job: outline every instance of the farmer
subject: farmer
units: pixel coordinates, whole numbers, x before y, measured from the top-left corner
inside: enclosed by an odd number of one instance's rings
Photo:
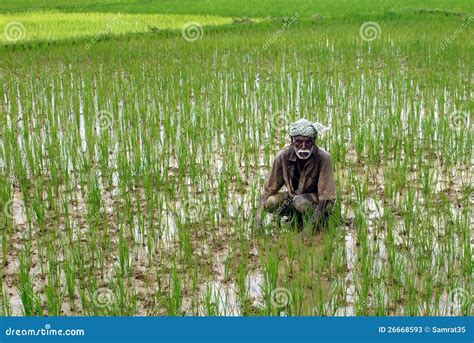
[[[272,167],[265,180],[263,193],[260,198],[256,219],[256,223],[259,228],[262,224],[261,214],[262,209],[268,212],[277,213],[285,219],[289,216],[296,215],[301,228],[303,216],[311,216],[311,222],[312,226],[324,225],[336,198],[336,190],[330,154],[317,146],[315,142],[316,136],[330,129],[320,124],[311,122],[305,119],[300,119],[290,125],[289,134],[291,138],[291,144],[283,148],[275,157]],[[284,184],[287,190],[279,192]]]

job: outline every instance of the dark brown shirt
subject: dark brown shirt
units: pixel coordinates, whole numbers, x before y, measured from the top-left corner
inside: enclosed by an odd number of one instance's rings
[[[319,147],[315,146],[315,150],[307,160],[300,174],[298,187],[295,190],[292,184],[292,180],[298,171],[297,158],[294,148],[290,145],[282,149],[276,156],[271,169],[265,180],[264,187],[264,191],[260,201],[264,201],[270,196],[276,194],[285,184],[290,194],[294,195],[308,193],[316,203],[322,200],[334,200],[336,197],[336,189],[330,154]]]

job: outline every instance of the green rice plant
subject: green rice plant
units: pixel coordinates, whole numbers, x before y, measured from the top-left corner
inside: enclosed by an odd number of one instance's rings
[[[317,311],[316,313],[323,316],[326,315],[326,309],[324,305],[324,299],[322,285],[321,281],[322,273],[324,262],[323,257],[319,257],[316,269],[317,273],[316,283],[316,287],[317,297],[318,301],[316,307]]]
[[[247,282],[246,282],[248,275],[248,267],[246,262],[242,260],[239,264],[237,268],[238,268],[235,276],[237,288],[237,293],[239,301],[241,305],[242,311],[245,314],[247,311],[247,305],[249,301],[249,296],[247,288]]]
[[[171,271],[171,277],[169,287],[169,295],[167,299],[166,306],[167,314],[173,316],[180,315],[181,311],[182,301],[182,281],[179,274],[177,272],[175,265]]]
[[[119,239],[119,247],[118,245],[119,252],[119,259],[120,271],[119,275],[123,276],[124,278],[129,272],[131,267],[130,262],[130,258],[129,247],[126,239],[123,232],[121,232]]]
[[[207,284],[205,292],[203,298],[204,308],[204,312],[206,316],[220,316],[219,305],[221,301],[219,294],[219,291],[214,288],[211,284]]]
[[[73,259],[71,255],[63,254],[67,257],[64,261],[64,270],[66,281],[66,288],[70,306],[72,312],[74,312],[76,307],[75,302],[76,281],[77,275],[76,267]]]
[[[112,298],[111,305],[112,309],[110,315],[129,316],[137,312],[137,298],[135,293],[133,289],[127,288],[121,276],[117,276],[116,281],[116,294]]]
[[[6,292],[2,285],[2,293],[0,299],[0,316],[11,316],[12,314],[12,312],[11,305]]]
[[[23,310],[24,315],[28,316],[37,315],[42,315],[43,313],[41,305],[41,301],[34,291],[31,283],[29,274],[30,266],[30,256],[28,250],[25,250],[19,257],[19,294],[22,302]],[[28,244],[25,249],[29,248]]]
[[[63,302],[63,294],[61,290],[60,278],[61,274],[61,266],[57,260],[57,256],[56,249],[51,245],[48,250],[48,257],[49,267],[48,272],[47,283],[45,291],[46,299],[46,305],[47,311],[49,316],[59,316],[61,313],[61,306]]]

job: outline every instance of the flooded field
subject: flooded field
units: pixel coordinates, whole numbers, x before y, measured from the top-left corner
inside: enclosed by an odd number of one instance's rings
[[[199,315],[203,316],[302,315],[472,315],[473,185],[473,69],[472,25],[462,25],[472,17],[458,14],[422,13],[378,21],[379,31],[377,39],[364,39],[359,20],[316,20],[305,17],[286,27],[281,18],[245,25],[207,29],[194,41],[185,40],[181,34],[129,36],[100,40],[85,49],[83,42],[6,46],[1,50],[0,175],[1,282],[0,311],[1,315]],[[301,232],[268,216],[262,230],[257,230],[253,219],[265,176],[277,152],[290,141],[286,131],[290,122],[303,117],[331,126],[330,132],[316,143],[331,153],[339,197],[327,231],[312,232],[308,226]],[[455,39],[449,38],[462,26]]]

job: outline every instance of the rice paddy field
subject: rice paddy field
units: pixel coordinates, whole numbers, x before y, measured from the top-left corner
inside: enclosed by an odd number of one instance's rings
[[[335,1],[290,1],[151,1],[1,0],[0,5],[0,126],[0,274],[0,315],[76,316],[80,315],[167,316],[299,316],[472,315],[474,205],[473,164],[474,4],[470,1]],[[313,232],[307,224],[302,232],[267,215],[261,230],[255,224],[256,208],[265,177],[277,152],[288,143],[287,125],[302,117],[331,126],[331,130],[316,143],[331,153],[339,197],[327,230]]]

